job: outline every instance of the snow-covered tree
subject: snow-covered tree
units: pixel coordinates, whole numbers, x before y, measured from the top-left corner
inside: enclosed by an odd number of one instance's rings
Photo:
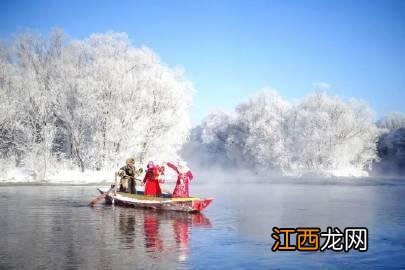
[[[290,105],[285,101],[274,91],[263,90],[252,98],[236,107],[236,112],[238,116],[237,125],[243,136],[243,154],[249,162],[249,166],[252,166],[260,170],[279,169],[283,169],[287,166],[286,147],[285,141],[286,137],[286,125],[287,115]]]
[[[400,128],[405,128],[405,114],[397,112],[393,112],[395,113],[391,113],[385,116],[377,122],[377,126],[380,128],[390,131]]]
[[[379,139],[377,145],[378,155],[381,161],[375,164],[376,172],[380,174],[405,174],[405,115],[402,113],[391,113],[381,119],[377,122],[377,126],[382,129],[382,134]]]
[[[39,178],[45,179],[49,167],[57,167],[56,161],[80,167],[82,171],[86,169],[113,169],[128,156],[134,156],[139,162],[144,163],[149,159],[164,160],[178,158],[177,152],[188,136],[189,126],[188,110],[191,103],[193,89],[191,83],[185,79],[184,72],[178,68],[172,68],[163,63],[151,49],[144,47],[138,48],[133,46],[125,33],[116,33],[94,34],[83,40],[71,40],[60,30],[55,30],[46,38],[32,32],[22,33],[9,43],[0,45],[0,147],[1,157],[5,160],[15,159],[18,166],[28,167],[38,172]]]
[[[376,142],[379,132],[373,121],[373,114],[366,104],[356,101],[343,101],[337,97],[328,95],[324,93],[315,93],[303,100],[295,103],[290,103],[282,99],[276,92],[265,90],[237,106],[235,112],[228,114],[220,113],[209,115],[200,127],[200,143],[207,145],[206,149],[216,150],[217,154],[222,155],[239,167],[251,168],[256,171],[281,173],[288,175],[317,174],[340,175],[363,175],[376,157]]]
[[[378,146],[378,155],[381,161],[375,164],[377,173],[388,175],[393,174],[405,174],[405,128],[398,128],[388,132],[384,133],[379,139],[377,146]]]
[[[376,157],[376,141],[378,137],[378,130],[373,122],[373,114],[367,105],[354,100],[346,102],[335,96],[330,96],[324,93],[315,93],[294,106],[293,110],[287,119],[288,131],[287,140],[288,162],[291,171],[306,172],[324,172],[336,175],[354,175],[361,174],[364,169],[368,169],[371,163]]]

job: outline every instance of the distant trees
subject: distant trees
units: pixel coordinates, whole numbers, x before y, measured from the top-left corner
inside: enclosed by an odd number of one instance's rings
[[[397,112],[393,112],[395,113],[391,113],[385,116],[377,122],[377,126],[382,129],[385,129],[385,131],[392,131],[401,128],[405,128],[405,114]]]
[[[55,166],[56,161],[72,163],[82,169],[97,169],[114,167],[126,157],[133,156],[144,162],[151,158],[176,158],[178,150],[186,139],[189,128],[188,109],[191,103],[192,93],[192,84],[184,78],[182,70],[166,66],[153,51],[145,47],[137,48],[132,46],[126,34],[118,33],[95,34],[84,40],[69,40],[61,30],[54,30],[46,39],[32,32],[20,34],[10,43],[1,42],[0,49],[0,157],[4,160],[14,160],[16,165],[31,168],[45,175],[49,166]]]
[[[170,160],[177,158],[177,152],[186,141],[190,128],[188,112],[192,97],[192,85],[185,78],[181,69],[171,68],[164,64],[152,50],[144,47],[135,48],[124,33],[94,34],[83,40],[71,40],[60,30],[54,30],[47,38],[31,32],[19,34],[10,42],[0,42],[0,165],[23,167],[35,172],[39,179],[46,179],[48,170],[61,166],[65,167],[95,170],[116,168],[126,157],[133,156],[141,163],[146,163],[149,159]],[[285,101],[277,92],[267,89],[238,105],[233,112],[217,112],[209,114],[200,125],[192,130],[190,139],[183,149],[184,157],[208,165],[215,163],[220,166],[246,168],[259,172],[272,172],[287,175],[323,174],[341,176],[346,175],[356,176],[368,173],[372,164],[381,170],[394,169],[404,170],[405,164],[405,115],[392,114],[375,123],[372,112],[368,106],[355,100],[344,101],[337,97],[322,93],[315,93],[295,103]]]
[[[386,116],[376,123],[380,128],[384,131],[380,137],[377,144],[377,151],[380,161],[377,163],[375,165],[377,173],[394,174],[405,174],[405,115],[400,113],[393,113]]]
[[[276,92],[265,90],[247,101],[237,106],[235,111],[229,114],[222,112],[214,113],[205,118],[201,126],[194,130],[192,137],[194,141],[186,147],[186,151],[191,152],[190,148],[197,147],[199,152],[211,153],[217,161],[230,166],[234,165],[240,167],[251,168],[256,171],[277,172],[286,175],[318,174],[339,175],[363,175],[376,157],[376,143],[379,132],[373,121],[373,115],[370,109],[364,104],[353,100],[347,102],[324,93],[314,93],[298,103],[289,103],[282,99]]]

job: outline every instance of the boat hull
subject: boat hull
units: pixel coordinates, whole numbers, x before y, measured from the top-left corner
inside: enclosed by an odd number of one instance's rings
[[[213,200],[212,198],[206,198],[202,199],[194,197],[184,198],[175,198],[153,197],[147,196],[140,194],[131,194],[119,192],[115,194],[102,189],[98,189],[101,194],[105,194],[105,200],[106,204],[112,204],[127,207],[146,208],[158,210],[170,211],[193,212],[199,212],[205,209],[210,205]]]

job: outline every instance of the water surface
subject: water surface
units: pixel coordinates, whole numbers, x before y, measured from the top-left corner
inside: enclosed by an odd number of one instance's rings
[[[379,181],[359,180],[355,182],[322,180],[312,181],[299,180],[257,181],[242,183],[228,180],[219,184],[193,184],[192,189],[194,194],[216,197],[214,203],[202,214],[196,215],[172,212],[164,212],[100,205],[94,208],[87,207],[89,200],[97,194],[94,186],[0,186],[0,269],[6,269],[179,269],[257,269],[320,268],[324,269],[361,268],[405,268],[405,185],[403,181],[389,180]],[[271,236],[273,226],[284,227],[321,227],[323,231],[328,226],[343,228],[356,226],[367,227],[369,231],[369,250],[365,253],[351,251],[347,253],[325,252],[306,253],[300,252],[271,252],[274,241]]]

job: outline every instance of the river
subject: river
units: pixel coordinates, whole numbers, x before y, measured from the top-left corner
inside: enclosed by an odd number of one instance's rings
[[[331,180],[327,179],[307,180],[282,179],[265,181],[234,182],[229,179],[222,182],[196,183],[191,187],[193,194],[214,197],[214,203],[202,214],[190,214],[171,212],[157,212],[149,210],[115,207],[101,204],[93,208],[86,205],[97,194],[95,186],[60,186],[52,185],[30,186],[0,186],[0,269],[216,269],[314,269],[336,269],[405,268],[405,181],[392,179],[378,180],[361,179],[351,180]],[[327,226],[342,228],[349,227],[368,227],[368,252],[353,250],[347,252],[321,251],[313,252],[273,252],[271,248],[275,241],[271,236],[273,226],[282,228],[293,227],[320,227],[324,232]]]

